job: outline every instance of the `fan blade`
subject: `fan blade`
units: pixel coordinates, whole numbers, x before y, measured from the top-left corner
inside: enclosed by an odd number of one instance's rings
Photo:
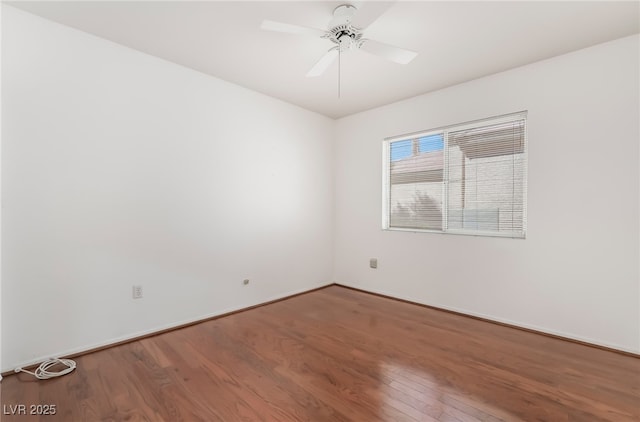
[[[320,76],[333,62],[336,58],[338,54],[337,48],[333,48],[326,53],[312,68],[306,75],[308,77],[313,77]]]
[[[350,3],[358,10],[350,23],[355,27],[361,29],[365,29],[382,15],[393,5],[395,1],[365,1],[364,0]]]
[[[261,29],[265,30],[288,33],[294,34],[307,35],[321,37],[325,35],[326,31],[314,28],[306,27],[290,24],[272,21],[268,20],[264,20],[261,25]]]
[[[387,59],[400,64],[407,64],[413,60],[417,55],[417,53],[412,51],[400,48],[371,40],[364,40],[361,49],[367,52]]]

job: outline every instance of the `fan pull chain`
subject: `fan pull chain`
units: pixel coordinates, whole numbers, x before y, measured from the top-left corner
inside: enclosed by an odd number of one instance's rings
[[[338,98],[341,98],[341,48],[338,48],[338,54],[339,52],[338,59]]]

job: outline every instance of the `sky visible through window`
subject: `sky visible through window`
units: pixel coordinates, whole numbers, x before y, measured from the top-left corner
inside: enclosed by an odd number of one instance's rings
[[[425,153],[435,151],[440,151],[444,149],[444,144],[443,133],[425,136],[417,139],[418,143],[418,153]],[[391,152],[391,161],[396,161],[413,156],[412,155],[413,147],[412,148],[413,140],[411,139],[393,142],[390,144]]]

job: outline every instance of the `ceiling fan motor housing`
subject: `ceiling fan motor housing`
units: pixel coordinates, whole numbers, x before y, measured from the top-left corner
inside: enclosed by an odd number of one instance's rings
[[[337,45],[341,52],[358,49],[362,43],[362,33],[358,29],[353,27],[350,25],[340,25],[342,26],[335,27],[328,31],[328,39]]]

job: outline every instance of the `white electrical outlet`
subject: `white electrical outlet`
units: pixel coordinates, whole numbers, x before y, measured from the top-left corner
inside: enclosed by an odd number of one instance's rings
[[[142,286],[140,285],[134,285],[132,288],[132,295],[133,299],[139,299],[143,298],[143,293]]]

